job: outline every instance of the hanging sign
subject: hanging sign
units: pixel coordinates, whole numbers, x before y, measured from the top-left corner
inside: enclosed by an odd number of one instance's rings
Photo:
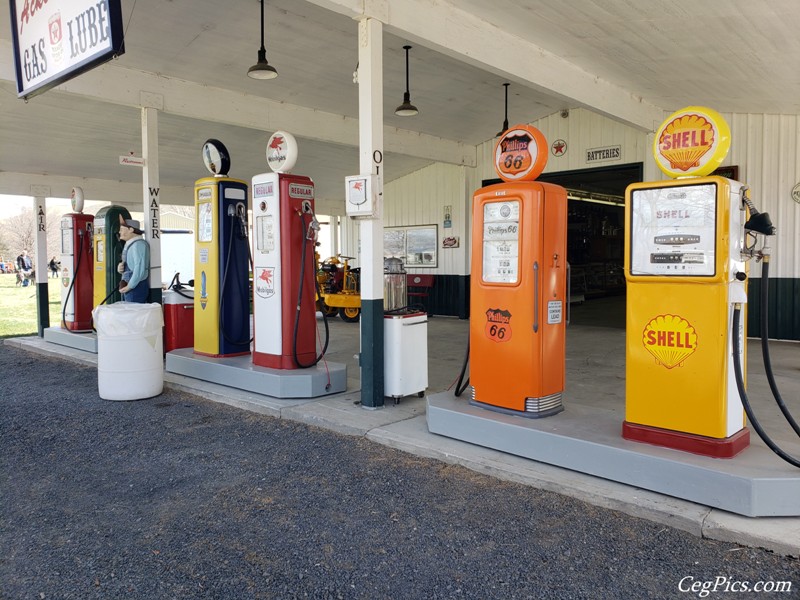
[[[546,165],[548,157],[548,146],[544,135],[535,127],[528,125],[515,125],[507,130],[497,142],[494,152],[495,168],[499,177],[505,181],[533,181],[542,173]]]
[[[145,165],[145,160],[143,157],[139,157],[130,155],[124,156],[119,156],[119,164],[122,165],[142,167]]]
[[[124,53],[122,12],[120,0],[10,0],[12,36],[14,52],[18,97],[29,98],[45,91]]]
[[[730,148],[730,130],[728,124],[720,114],[710,108],[698,106],[689,106],[672,114],[664,121],[656,132],[654,141],[653,152],[658,167],[667,175],[673,178],[689,176],[706,176],[718,168],[727,155]]]

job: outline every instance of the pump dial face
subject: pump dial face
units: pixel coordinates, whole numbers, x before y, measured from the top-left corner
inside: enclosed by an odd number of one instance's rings
[[[227,175],[230,169],[230,158],[227,149],[223,143],[215,139],[209,139],[203,144],[202,155],[205,166],[214,176],[218,175],[223,176]]]

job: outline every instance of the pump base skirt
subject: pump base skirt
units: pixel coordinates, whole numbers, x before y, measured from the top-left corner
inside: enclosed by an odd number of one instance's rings
[[[326,367],[319,365],[306,369],[282,370],[262,367],[254,365],[249,355],[222,358],[197,355],[190,347],[171,351],[166,354],[166,371],[221,385],[248,391],[279,399],[308,398],[323,396],[344,392],[347,386],[347,365],[329,362]]]
[[[622,435],[624,439],[670,448],[714,458],[732,458],[748,447],[750,443],[750,429],[744,428],[731,436],[723,439],[713,438],[637,424],[623,421]]]
[[[534,419],[543,418],[558,414],[564,410],[564,408],[560,401],[560,393],[558,404],[549,408],[533,411],[528,410],[524,411],[520,411],[489,404],[474,400],[470,400],[469,404],[492,411]],[[532,399],[525,399],[528,406],[527,401]]]

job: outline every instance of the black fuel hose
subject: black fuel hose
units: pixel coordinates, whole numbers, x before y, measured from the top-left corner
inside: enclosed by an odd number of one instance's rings
[[[460,397],[469,385],[469,376],[464,380],[469,362],[470,351],[469,338],[467,344],[465,357],[463,363],[456,386],[455,393],[455,397]]]
[[[301,212],[300,219],[303,243],[301,255],[300,280],[293,332],[293,359],[299,368],[309,368],[317,364],[325,356],[329,342],[330,335],[328,321],[325,311],[321,311],[325,328],[325,341],[321,352],[311,363],[305,364],[299,360],[297,349],[303,290],[304,286],[304,277],[308,242],[306,230],[305,220]],[[314,277],[316,291],[318,296],[321,298],[318,280]]]
[[[733,336],[733,362],[735,378],[737,387],[744,409],[749,421],[759,436],[769,448],[783,460],[796,467],[800,468],[800,461],[785,452],[770,438],[757,419],[751,406],[744,387],[740,357],[741,350],[739,330],[741,319],[741,303],[734,304],[733,322],[731,335]]]
[[[776,402],[782,413],[797,435],[800,436],[800,427],[793,417],[783,400],[774,377],[771,362],[768,339],[768,288],[769,256],[764,256],[762,268],[760,299],[761,297],[760,316],[762,353],[765,370],[770,389]]]
[[[83,244],[81,239],[80,239],[78,247],[78,255],[72,279],[64,301],[62,304],[62,316],[61,325],[66,331],[77,335],[80,332],[73,331],[68,328],[66,324],[66,308],[71,295],[72,295],[76,279],[80,268],[83,251]],[[78,229],[78,237],[81,238],[85,235],[85,230]]]
[[[228,334],[225,328],[224,317],[224,304],[225,294],[233,246],[233,239],[236,234],[235,230],[236,222],[236,215],[229,215],[232,217],[228,248],[219,297],[219,320],[218,318],[219,327],[225,341],[232,345],[241,345],[250,344],[254,339],[248,336],[248,339],[240,340],[233,340]],[[242,237],[247,241],[246,230],[244,236],[240,235],[240,240]]]

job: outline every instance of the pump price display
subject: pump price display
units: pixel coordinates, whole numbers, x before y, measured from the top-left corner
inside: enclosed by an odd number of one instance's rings
[[[519,279],[519,235],[520,201],[501,201],[484,203],[483,226],[483,265],[482,280],[487,283],[516,283]]]
[[[631,206],[631,275],[715,276],[716,206],[717,186],[713,183],[699,185],[673,186],[633,190]]]

